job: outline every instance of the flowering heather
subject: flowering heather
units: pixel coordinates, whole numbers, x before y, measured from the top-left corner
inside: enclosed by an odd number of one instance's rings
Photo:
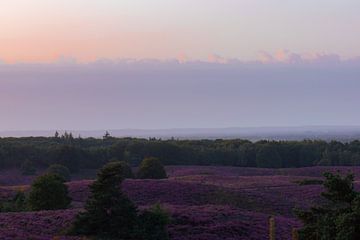
[[[324,171],[335,172],[338,168],[343,174],[351,170],[356,174],[360,172],[360,167],[317,167],[294,169],[264,169],[225,167],[177,167],[171,166],[167,168],[170,178],[161,180],[140,180],[128,179],[123,182],[123,190],[142,210],[159,201],[171,214],[172,221],[168,228],[171,239],[180,240],[231,240],[240,239],[247,240],[268,239],[268,216],[275,216],[277,239],[290,239],[292,228],[300,226],[293,214],[293,207],[307,208],[321,201],[320,193],[324,188],[320,185],[306,185],[300,186],[297,181],[307,179],[320,179]],[[91,174],[75,176],[73,181],[68,183],[70,196],[72,200],[72,207],[68,210],[15,213],[0,213],[0,239],[32,239],[39,240],[56,238],[65,240],[78,239],[64,236],[64,230],[71,225],[77,212],[81,210],[89,194],[89,185],[93,182],[87,177],[94,173],[92,170]],[[6,177],[11,171],[0,177],[0,199],[4,200],[12,198],[18,190],[27,191],[30,186],[22,184],[30,183],[27,176],[16,175],[17,180],[12,176],[7,183]],[[360,189],[360,182],[355,182],[356,189]]]
[[[24,185],[31,184],[31,183],[36,177],[35,175],[31,176],[22,175],[20,170],[16,169],[12,169],[8,170],[1,170],[0,173],[0,186],[5,186]]]
[[[206,197],[212,193],[216,192],[217,188],[213,186],[209,186],[198,183],[191,183],[175,181],[171,179],[167,180],[126,180],[123,186],[125,193],[127,193],[130,198],[138,204],[141,205],[153,204],[157,202],[164,203],[180,205],[199,205],[206,204],[207,200]]]
[[[24,175],[22,175],[20,170],[16,169],[9,169],[5,170],[0,170],[0,186],[8,186],[23,185],[27,185],[31,184],[34,179],[38,176],[42,174],[47,170],[45,169],[41,169],[37,171],[37,175],[28,176]],[[97,170],[81,170],[80,172],[71,176],[73,180],[94,179],[96,175]]]
[[[188,207],[180,206],[171,206],[170,211],[173,217],[173,222],[169,227],[171,239],[180,240],[190,239],[191,240],[218,240],[223,239],[227,240],[240,239],[246,240],[265,239],[268,233],[268,221],[269,215],[240,210],[239,209],[227,206],[204,205],[202,206],[192,206]],[[275,217],[277,225],[277,232],[278,239],[290,239],[291,235],[291,228],[300,226],[298,222],[292,218],[280,217]]]
[[[234,189],[248,189],[257,188],[278,187],[291,186],[298,185],[297,181],[308,179],[307,177],[299,176],[283,176],[279,175],[271,176],[222,176],[220,175],[215,177],[214,175],[193,175],[191,176],[175,177],[174,179],[184,182],[197,182],[208,185],[212,185],[217,186]]]
[[[360,166],[317,166],[313,167],[293,168],[270,169],[268,168],[253,168],[235,167],[213,166],[168,166],[166,169],[169,176],[172,177],[177,177],[195,175],[205,175],[228,176],[272,176],[276,175],[295,176],[318,177],[322,177],[324,172],[334,172],[339,171],[344,174],[349,172],[353,172],[356,177],[360,178]]]
[[[39,240],[49,240],[56,236],[60,236],[64,234],[61,232],[65,230],[69,227],[77,212],[77,210],[59,210],[55,211],[46,211],[32,212],[10,213],[0,213],[0,239],[5,240],[22,240],[26,239]],[[76,240],[81,238],[67,237],[61,237],[60,239],[72,240]]]
[[[240,210],[229,206],[203,205],[201,206],[165,205],[165,207],[170,213],[172,217],[172,221],[168,228],[171,239],[178,240],[183,240],[187,239],[194,240],[218,240],[223,239],[227,240],[238,239],[250,240],[251,239],[264,239],[267,233],[267,223],[269,215]],[[5,240],[16,239],[20,240],[24,239],[43,240],[59,239],[68,240],[78,240],[82,238],[62,236],[64,232],[70,225],[79,210],[46,211],[21,213],[4,213],[0,214],[0,238]],[[277,234],[280,239],[289,239],[292,227],[300,227],[299,223],[293,219],[279,216],[275,218],[277,223]]]

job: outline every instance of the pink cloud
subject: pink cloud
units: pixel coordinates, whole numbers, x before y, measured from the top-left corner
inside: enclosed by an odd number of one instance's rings
[[[305,54],[301,57],[306,61],[310,62],[325,63],[333,63],[340,62],[341,60],[340,56],[336,54],[317,53],[316,53],[307,53],[309,54]]]
[[[280,50],[275,54],[275,58],[278,62],[291,63],[298,63],[303,61],[302,56],[299,54],[290,52],[289,50]]]
[[[288,64],[309,63],[313,63],[326,64],[337,63],[341,61],[341,60],[340,56],[336,54],[318,53],[295,53],[288,50],[284,50],[282,49],[273,54],[266,52],[263,51],[259,53],[258,61],[262,63],[284,63]]]
[[[181,53],[177,56],[176,60],[180,63],[185,63],[190,61],[190,59],[185,53]]]
[[[217,63],[224,64],[228,63],[228,60],[216,54],[210,54],[208,58],[208,61],[211,63]]]
[[[274,57],[270,54],[268,52],[262,51],[260,52],[259,52],[258,56],[258,60],[263,63],[269,63],[274,62]]]

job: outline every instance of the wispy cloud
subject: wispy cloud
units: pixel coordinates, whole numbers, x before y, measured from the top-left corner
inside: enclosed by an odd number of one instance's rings
[[[263,51],[259,53],[259,55],[258,60],[263,63],[277,63],[298,64],[302,64],[306,63],[310,64],[314,63],[321,64],[329,64],[351,61],[355,59],[351,59],[341,60],[341,58],[338,54],[318,53],[295,53],[288,50],[286,50],[282,49],[273,54],[268,52]]]
[[[282,49],[272,53],[264,51],[259,51],[256,59],[254,60],[246,61],[239,58],[227,58],[217,54],[209,54],[206,59],[199,59],[193,58],[184,53],[180,53],[177,57],[167,59],[145,58],[120,58],[116,59],[104,58],[99,58],[92,61],[80,61],[74,57],[61,55],[51,62],[15,62],[9,63],[0,59],[0,64],[7,65],[49,65],[87,65],[100,64],[104,65],[125,64],[130,64],[151,63],[156,64],[173,63],[190,64],[188,63],[197,64],[205,64],[209,63],[216,64],[247,65],[256,64],[289,64],[294,65],[311,64],[315,65],[320,64],[347,64],[360,62],[360,56],[346,59],[337,54],[331,53],[312,52],[302,53],[297,53],[284,49]]]

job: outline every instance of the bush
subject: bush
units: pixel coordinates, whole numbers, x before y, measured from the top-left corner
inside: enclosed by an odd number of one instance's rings
[[[48,210],[63,209],[67,208],[70,204],[71,200],[68,195],[68,187],[64,184],[64,180],[59,175],[55,174],[45,174],[35,179],[31,186],[31,189],[29,194],[28,203],[29,209],[34,211],[43,210]]]
[[[123,170],[122,174],[124,178],[134,178],[134,176],[131,166],[125,161],[120,161],[114,158],[109,161],[110,165],[112,163],[120,163],[122,167],[122,172]]]
[[[159,204],[155,204],[153,207],[148,210],[146,210],[142,213],[139,216],[140,236],[142,240],[168,240],[169,238],[166,227],[167,225],[170,221],[169,215]]]
[[[35,168],[33,163],[29,160],[26,160],[22,163],[21,168],[22,175],[35,175],[36,173],[36,168]]]
[[[164,167],[161,162],[158,158],[151,157],[149,158],[145,158],[141,163],[137,174],[138,178],[145,179],[162,179],[167,178],[166,172]]]
[[[25,211],[26,209],[25,199],[26,199],[24,192],[20,191],[16,193],[16,195],[10,201],[4,202],[0,204],[0,212],[18,212]]]
[[[123,175],[123,165],[119,162],[111,162],[104,166],[99,172],[96,181],[90,186],[91,193],[85,207],[85,211],[79,214],[76,219],[70,232],[72,234],[95,236],[98,238],[111,239],[135,239],[136,228],[137,224],[137,207],[121,192],[121,184],[124,178]]]
[[[322,185],[324,181],[323,180],[315,179],[304,179],[302,180],[296,181],[297,184],[301,186],[308,185]]]
[[[70,172],[68,168],[62,165],[58,164],[53,164],[48,168],[46,172],[52,174],[56,174],[62,177],[65,181],[69,181],[71,180],[71,176]]]

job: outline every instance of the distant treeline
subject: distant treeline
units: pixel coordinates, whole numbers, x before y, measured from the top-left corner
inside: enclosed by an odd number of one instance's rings
[[[174,140],[119,138],[115,138],[107,134],[102,139],[74,137],[66,132],[62,137],[57,134],[53,137],[2,138],[0,138],[0,169],[19,167],[26,161],[31,161],[37,168],[46,167],[55,163],[65,165],[73,172],[85,168],[99,168],[112,159],[125,160],[134,166],[138,165],[144,157],[157,157],[166,165],[211,165],[253,167],[275,168],[302,167],[320,165],[360,165],[360,141],[353,141],[348,143],[305,140],[301,141],[263,141],[253,142],[238,139],[232,140]]]

